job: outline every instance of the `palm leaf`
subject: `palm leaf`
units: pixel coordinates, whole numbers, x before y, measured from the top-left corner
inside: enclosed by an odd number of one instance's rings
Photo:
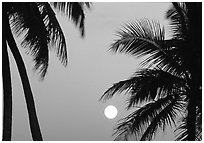
[[[173,38],[178,39],[184,39],[186,38],[188,29],[187,30],[188,25],[187,24],[187,20],[186,16],[187,12],[186,7],[184,3],[180,3],[172,2],[173,6],[167,11],[166,16],[169,20],[170,18],[170,26],[173,33]]]
[[[165,97],[167,93],[169,93],[173,91],[175,92],[176,91],[180,93],[185,92],[185,82],[186,81],[181,78],[174,76],[169,73],[156,69],[142,69],[144,70],[137,71],[130,79],[118,82],[108,89],[102,96],[100,100],[106,100],[111,98],[114,94],[119,93],[126,91],[126,93],[130,93],[130,97],[128,101],[129,102],[128,107],[128,109],[139,103],[151,101],[155,100],[159,98]]]
[[[187,125],[186,120],[187,120],[185,116],[181,118],[180,119],[177,124],[179,124],[179,125],[174,132],[176,133],[176,141],[182,140],[180,141],[186,141],[187,139],[188,132],[187,131]]]
[[[61,61],[66,67],[67,63],[67,55],[66,42],[65,37],[61,28],[56,17],[54,12],[50,6],[50,4],[48,3],[37,3],[41,12],[42,17],[45,24],[46,29],[48,32],[48,34],[50,41],[49,41],[52,46],[50,47],[56,47],[57,53],[57,55]]]
[[[126,117],[127,118],[122,119],[115,129],[114,128],[115,132],[113,135],[116,135],[116,138],[121,138],[121,136],[131,136],[134,134],[136,138],[136,140],[138,140],[140,136],[144,133],[145,129],[149,126],[151,121],[153,121],[154,118],[169,105],[170,105],[171,101],[175,99],[172,95],[167,96],[167,97],[159,99],[156,101],[151,102],[145,105],[139,109],[135,111]]]
[[[181,41],[171,40],[165,40],[164,37],[165,35],[163,26],[162,29],[160,25],[158,22],[154,21],[150,21],[146,19],[142,20],[138,20],[134,22],[128,24],[124,26],[124,28],[118,32],[119,39],[115,40],[115,42],[111,45],[110,49],[114,52],[116,52],[127,53],[137,57],[140,57],[148,55],[148,58],[142,62],[142,65],[150,65],[149,68],[157,66],[159,68],[165,71],[167,71],[175,75],[179,76],[183,76],[186,74],[182,67],[181,66],[181,60],[175,59],[176,58],[172,55],[171,55],[169,51],[173,50],[172,46],[176,43],[180,42],[181,44]]]
[[[161,27],[158,22],[154,21],[150,21],[146,19],[142,20],[138,20],[134,22],[128,24],[124,26],[124,29],[123,29],[118,32],[118,36],[121,38],[117,40],[112,44],[110,49],[115,52],[119,51],[120,52],[124,52],[129,53],[135,56],[143,56],[149,54],[150,54],[155,51],[161,50],[161,45],[164,40],[164,29],[162,28]],[[137,47],[139,48],[134,48]]]
[[[145,140],[151,140],[153,136],[156,132],[158,128],[163,128],[163,131],[165,131],[166,124],[167,125],[172,126],[172,122],[175,126],[176,125],[175,121],[177,116],[179,115],[177,114],[185,109],[185,104],[183,102],[183,98],[182,100],[181,95],[176,95],[178,96],[174,96],[174,97],[171,101],[171,103],[167,106],[154,118],[153,119],[151,123],[146,130],[142,136],[140,140],[144,141]]]
[[[165,97],[167,94],[172,93],[178,93],[182,94],[185,93],[185,80],[184,80],[181,78],[174,76],[169,73],[165,72],[161,70],[155,69],[144,69],[142,70],[137,72],[136,77],[137,75],[138,79],[134,86],[131,90],[131,95],[129,100],[128,109],[141,102],[147,102],[153,100],[157,100],[157,99]]]
[[[90,6],[90,4],[89,3],[75,2],[54,2],[52,3],[51,3],[54,7],[55,8],[61,11],[67,15],[68,15],[68,17],[76,24],[74,25],[79,25],[79,28],[81,32],[81,35],[84,36],[84,26],[85,14],[83,8],[84,10],[84,6],[89,8]]]

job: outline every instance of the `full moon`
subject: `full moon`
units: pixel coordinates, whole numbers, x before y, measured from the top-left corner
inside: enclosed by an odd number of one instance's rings
[[[109,119],[114,119],[117,115],[118,112],[116,107],[111,105],[110,105],[106,107],[104,111],[105,116]]]

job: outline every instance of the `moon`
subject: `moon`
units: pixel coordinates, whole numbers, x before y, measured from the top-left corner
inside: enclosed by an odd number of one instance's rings
[[[118,112],[116,107],[112,105],[110,105],[106,107],[104,111],[105,116],[109,119],[113,119],[117,116]]]

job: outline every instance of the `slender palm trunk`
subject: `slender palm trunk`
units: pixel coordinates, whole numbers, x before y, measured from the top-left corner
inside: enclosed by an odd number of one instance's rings
[[[3,18],[2,29],[3,33],[2,34],[2,66],[3,90],[3,136],[2,140],[5,141],[11,141],[12,129],[12,94],[11,77],[9,62],[9,59],[7,50],[7,46],[5,34],[6,32],[4,20],[6,20]],[[5,17],[4,13],[2,16],[2,17]]]
[[[187,140],[192,141],[194,141],[196,138],[196,107],[198,102],[196,101],[200,99],[198,96],[200,96],[199,92],[199,88],[202,84],[202,37],[202,3],[192,2],[190,3],[186,3],[186,5],[188,9],[189,27],[189,29],[191,37],[190,41],[191,43],[189,44],[192,50],[191,55],[192,53],[191,57],[196,58],[193,60],[189,60],[188,64],[189,66],[192,82],[191,80],[190,87],[191,89],[189,97],[188,113],[187,122],[187,127],[188,133]]]
[[[6,35],[7,41],[13,55],[16,62],[21,79],[24,91],[25,97],[28,113],[30,126],[32,137],[34,141],[41,141],[42,139],[42,137],[39,124],[38,121],[35,106],[33,96],[30,85],[26,70],[25,66],[19,51],[13,36],[11,31],[9,23],[9,19],[7,17],[6,24]]]

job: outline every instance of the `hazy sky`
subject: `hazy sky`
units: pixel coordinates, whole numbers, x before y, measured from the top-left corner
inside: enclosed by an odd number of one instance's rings
[[[86,11],[85,37],[83,40],[80,36],[80,32],[66,17],[58,15],[58,18],[65,34],[68,47],[68,52],[69,62],[66,68],[61,65],[54,52],[50,52],[50,62],[47,75],[44,81],[40,81],[38,76],[32,69],[34,64],[33,64],[31,56],[24,55],[24,50],[21,48],[22,55],[26,62],[25,62],[29,76],[35,100],[38,116],[44,140],[68,140],[70,141],[75,140],[80,141],[93,140],[97,141],[113,140],[112,133],[112,129],[116,124],[118,120],[128,114],[125,110],[125,95],[116,96],[105,103],[99,101],[100,96],[114,83],[128,78],[134,73],[139,66],[138,65],[139,60],[130,56],[122,54],[114,54],[108,52],[109,46],[117,36],[115,36],[116,31],[123,27],[122,25],[132,20],[146,17],[147,18],[158,20],[165,25],[164,14],[169,7],[169,3],[93,3],[91,10]],[[12,74],[13,96],[13,140],[31,140],[31,136],[28,121],[26,106],[19,76],[14,62],[10,52],[9,52]],[[103,113],[105,107],[110,104],[115,105],[118,109],[118,116],[112,120],[107,119]],[[173,136],[172,131],[168,131],[168,133],[159,135],[156,139],[159,140],[173,140]]]

